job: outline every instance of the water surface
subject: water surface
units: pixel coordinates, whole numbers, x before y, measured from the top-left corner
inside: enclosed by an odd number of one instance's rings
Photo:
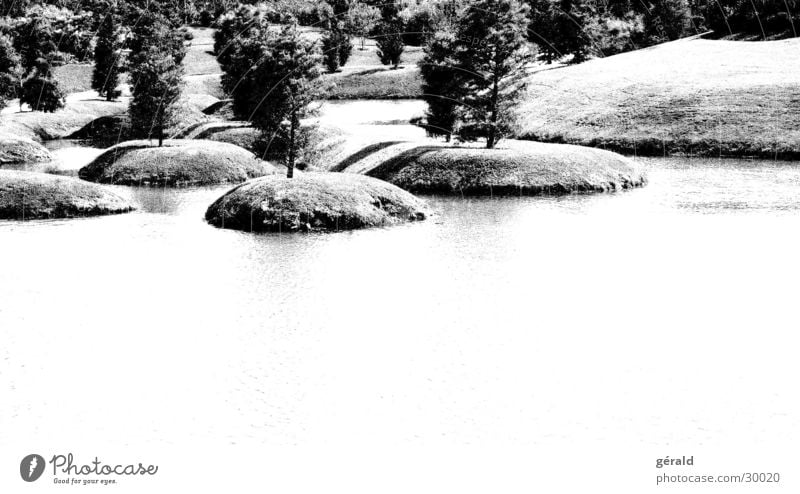
[[[117,188],[137,201],[141,210],[128,215],[78,220],[0,222],[0,394],[0,442],[21,445],[35,436],[56,444],[76,445],[101,436],[107,445],[133,447],[141,443],[170,445],[237,444],[328,446],[344,443],[384,449],[393,445],[454,445],[673,444],[680,441],[721,446],[732,442],[777,445],[799,436],[793,390],[800,367],[791,340],[796,332],[796,283],[798,279],[800,163],[649,158],[650,184],[642,189],[618,194],[548,198],[428,198],[437,215],[429,221],[391,228],[329,234],[261,235],[215,229],[202,221],[205,208],[227,188],[184,189]]]

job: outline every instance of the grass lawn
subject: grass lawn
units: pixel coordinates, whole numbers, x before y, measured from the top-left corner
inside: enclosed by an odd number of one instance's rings
[[[326,74],[322,76],[335,85],[328,98],[333,99],[398,99],[417,98],[422,94],[421,86],[422,82],[419,69],[417,64],[423,56],[422,48],[418,47],[407,46],[402,56],[400,67],[396,69],[382,65],[378,56],[376,44],[373,40],[367,40],[364,51],[360,49],[360,43],[357,38],[353,38],[354,47],[350,58],[341,71],[333,74]]]
[[[55,77],[64,92],[69,94],[91,90],[91,84],[93,69],[93,64],[87,64],[71,64],[55,67],[54,72]]]
[[[596,146],[628,153],[647,155],[683,154],[713,156],[727,155],[795,159],[800,157],[800,39],[752,42],[694,39],[673,42],[573,66],[542,70],[531,77],[528,95],[520,109],[522,119],[521,138]]]

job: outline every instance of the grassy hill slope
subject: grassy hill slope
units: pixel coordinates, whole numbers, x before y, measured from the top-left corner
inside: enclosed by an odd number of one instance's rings
[[[627,153],[657,155],[681,153],[710,156],[728,155],[796,159],[800,156],[800,39],[762,42],[750,42],[692,39],[668,43],[603,59],[597,59],[579,65],[540,70],[531,77],[527,97],[520,109],[522,118],[521,139],[589,145]]]

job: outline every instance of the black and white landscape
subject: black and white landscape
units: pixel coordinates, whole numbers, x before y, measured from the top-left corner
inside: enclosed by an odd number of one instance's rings
[[[77,488],[86,479],[113,479],[118,492],[652,492],[684,485],[656,486],[656,475],[715,475],[743,471],[782,473],[781,481],[748,488],[790,493],[798,488],[791,453],[800,438],[795,347],[800,197],[800,6],[799,0],[669,0],[604,2],[589,0],[359,0],[238,2],[226,0],[0,0],[0,445],[0,492]],[[99,473],[101,463],[158,465],[158,473],[125,476]],[[91,473],[69,470],[68,452],[76,465],[99,463]],[[725,488],[711,484],[691,487],[697,493]],[[690,462],[655,462],[668,456]]]

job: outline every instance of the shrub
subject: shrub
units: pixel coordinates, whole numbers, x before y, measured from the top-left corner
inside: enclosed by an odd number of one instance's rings
[[[64,107],[65,102],[63,93],[54,79],[50,75],[44,76],[37,73],[26,79],[22,85],[21,102],[29,105],[33,111],[54,112]]]

